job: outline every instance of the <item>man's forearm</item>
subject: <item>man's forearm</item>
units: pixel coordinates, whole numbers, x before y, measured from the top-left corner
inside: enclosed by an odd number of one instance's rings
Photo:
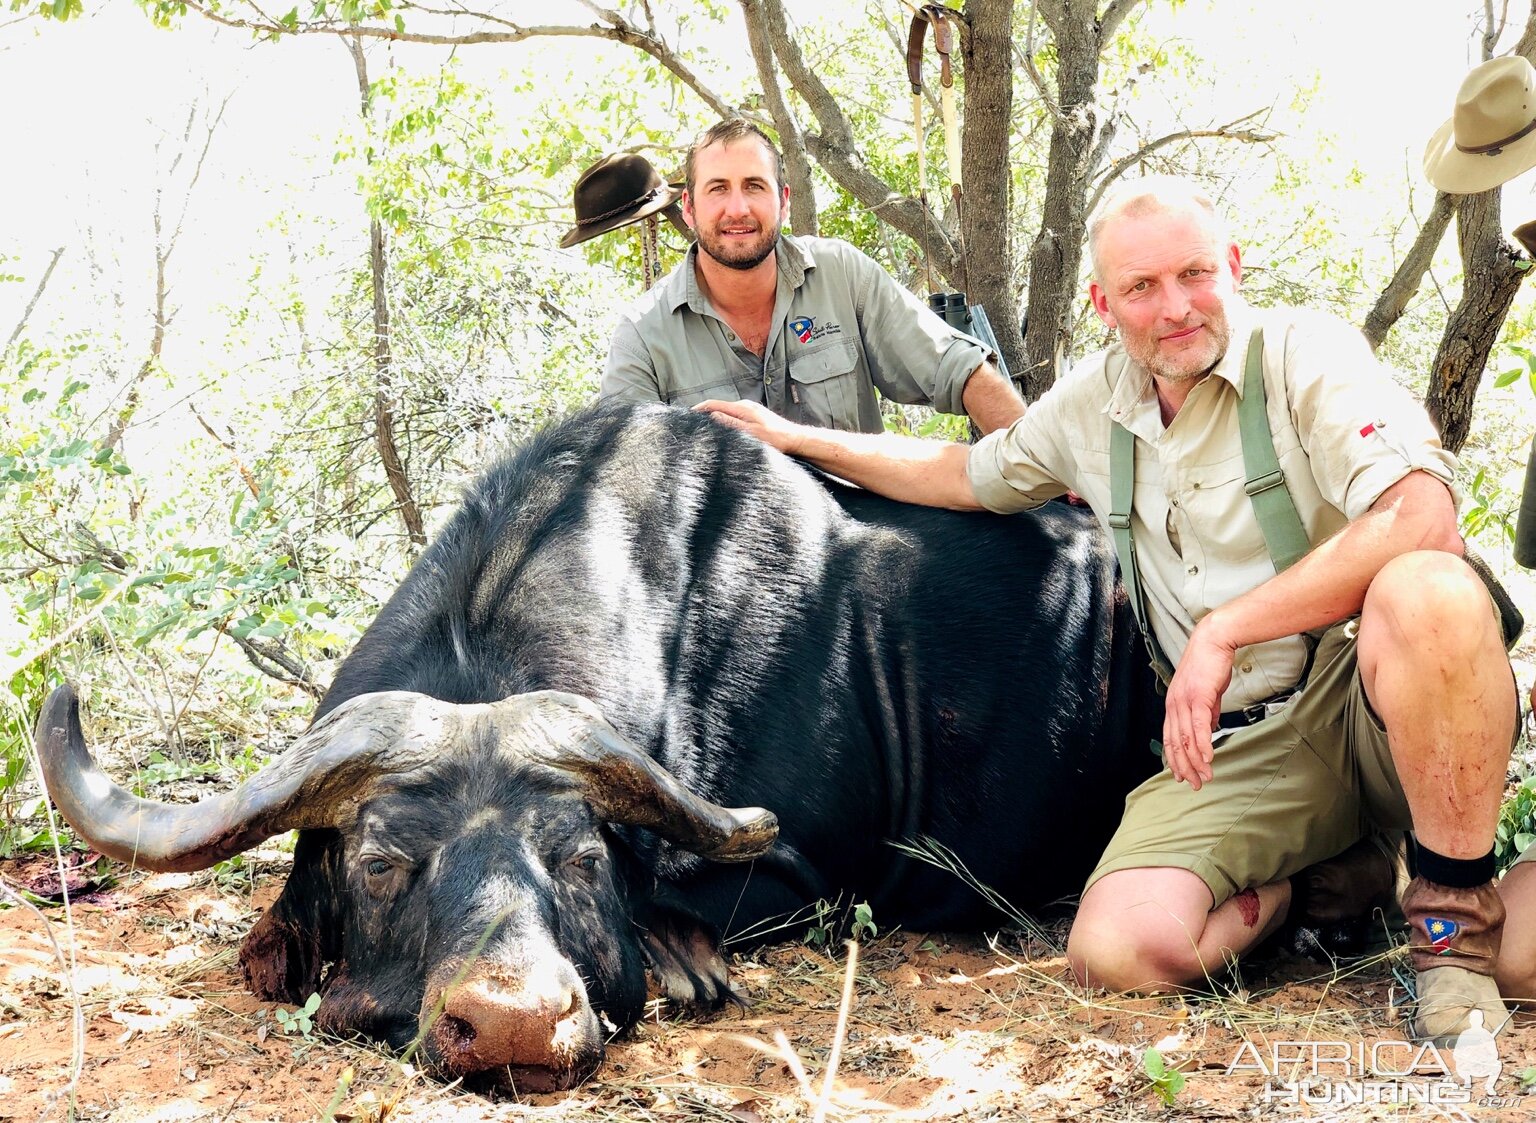
[[[967,475],[969,447],[887,433],[854,433],[815,428],[788,421],[756,402],[710,400],[693,408],[711,414],[718,422],[747,433],[782,452],[807,461],[829,473],[877,493],[911,503],[963,510],[981,509]]]
[[[962,401],[967,413],[983,434],[1007,427],[1024,414],[1026,406],[1011,382],[1006,378],[989,362],[983,362],[967,379],[962,395]]]
[[[966,471],[969,446],[888,433],[850,433],[801,426],[787,451],[838,477],[885,496],[911,503],[962,510],[980,509]]]
[[[1445,485],[1425,472],[1414,472],[1384,492],[1370,510],[1271,580],[1213,611],[1201,624],[1233,649],[1331,625],[1360,611],[1372,579],[1391,558],[1416,550],[1433,549],[1462,554],[1463,546],[1456,526],[1454,506]]]

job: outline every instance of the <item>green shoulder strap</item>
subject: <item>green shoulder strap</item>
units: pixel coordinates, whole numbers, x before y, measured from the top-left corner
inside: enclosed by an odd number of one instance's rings
[[[1162,684],[1166,687],[1173,675],[1173,668],[1161,649],[1150,627],[1141,585],[1130,521],[1134,489],[1134,455],[1135,437],[1123,426],[1114,421],[1111,434],[1111,510],[1108,519],[1124,583],[1153,668]]]
[[[1263,366],[1263,329],[1255,329],[1250,339],[1245,368],[1244,389],[1238,408],[1240,433],[1245,465],[1245,487],[1278,574],[1310,550],[1310,544],[1279,466],[1268,421]],[[1111,433],[1111,495],[1109,523],[1125,586],[1153,666],[1164,685],[1171,680],[1173,669],[1150,630],[1131,530],[1135,469],[1135,437],[1125,427],[1114,421]]]
[[[1303,527],[1274,451],[1272,431],[1269,426],[1263,365],[1263,337],[1261,328],[1256,328],[1251,337],[1245,366],[1244,391],[1239,401],[1238,414],[1246,477],[1245,487],[1277,573],[1282,572],[1308,552],[1312,546]]]

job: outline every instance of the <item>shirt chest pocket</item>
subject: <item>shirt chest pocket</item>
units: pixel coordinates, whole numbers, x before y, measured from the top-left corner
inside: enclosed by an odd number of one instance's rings
[[[1246,489],[1246,472],[1240,456],[1191,470],[1184,481],[1185,486],[1169,493],[1170,521],[1181,522],[1187,520],[1190,533],[1198,534],[1203,541],[1208,558],[1222,559],[1229,564],[1248,564],[1270,556]]]
[[[713,375],[705,380],[706,384],[692,384],[670,388],[664,395],[664,399],[668,404],[687,408],[707,400],[716,399],[730,401],[752,396],[734,380],[717,375]]]
[[[799,420],[820,425],[847,429],[857,428],[858,416],[857,391],[858,387],[857,352],[852,342],[828,344],[807,355],[791,355],[789,370],[791,408],[797,410]]]

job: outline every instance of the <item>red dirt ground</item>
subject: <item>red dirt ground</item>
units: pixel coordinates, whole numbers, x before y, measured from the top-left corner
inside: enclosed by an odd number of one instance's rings
[[[1536,1118],[1536,1095],[1523,1095],[1521,1073],[1536,1065],[1536,1029],[1516,1025],[1499,1037],[1498,1103],[1449,1104],[1430,1056],[1412,1081],[1384,1080],[1316,1095],[1411,1095],[1410,1083],[1442,1101],[1433,1105],[1295,1106],[1269,1091],[1257,1063],[1271,1064],[1278,1041],[1377,1043],[1401,1037],[1396,1008],[1403,992],[1385,961],[1333,973],[1295,958],[1262,960],[1218,996],[1128,999],[1086,994],[1068,982],[1064,960],[1043,945],[913,933],[885,934],[861,947],[854,996],[831,1095],[824,1093],[846,961],[800,944],[779,945],[737,960],[734,970],[752,1005],[745,1013],[677,1014],[660,1008],[632,1034],[614,1044],[596,1078],[570,1093],[495,1102],[435,1083],[371,1047],[283,1031],[272,1009],[243,991],[234,961],[240,937],[280,886],[285,858],[275,853],[254,860],[255,885],[222,886],[209,874],[139,876],[93,891],[88,870],[72,874],[72,907],[0,907],[0,1122],[66,1120],[74,1044],[73,989],[84,1021],[83,1065],[74,1094],[74,1118],[87,1121],[446,1120],[698,1120],[885,1119],[1441,1119],[1520,1120]],[[31,859],[0,864],[4,885],[44,894],[58,887],[49,862]],[[1187,1084],[1165,1108],[1143,1066],[1149,1044],[1186,1075]],[[50,934],[75,964],[67,976],[60,968]]]

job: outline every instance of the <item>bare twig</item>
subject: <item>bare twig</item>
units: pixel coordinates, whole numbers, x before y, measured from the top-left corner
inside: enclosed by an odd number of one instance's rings
[[[6,354],[17,341],[43,293],[60,258],[66,249],[62,246],[55,249],[51,259],[21,317],[12,332],[4,349],[0,351],[0,356]]]
[[[62,853],[57,844],[57,834],[49,808],[50,831],[55,837],[55,857],[64,904],[71,954],[66,957],[46,916],[0,875],[0,890],[9,899],[36,917],[49,939],[72,1003],[72,1053],[69,1080],[66,1087],[70,1108],[70,1118],[74,1118],[75,1096],[84,1065],[84,1016],[79,993],[75,985],[75,967],[72,954],[75,946],[72,914],[69,909],[68,888]]]
[[[1222,125],[1205,129],[1184,129],[1161,136],[1143,145],[1135,152],[1118,161],[1105,171],[1088,200],[1086,211],[1091,214],[1104,192],[1119,176],[1157,150],[1180,141],[1201,138],[1213,138],[1238,141],[1246,143],[1271,143],[1278,135],[1239,127],[1268,112],[1268,109],[1258,109]]]
[[[234,467],[249,491],[254,498],[260,499],[260,489],[253,473],[243,462],[233,442],[233,435],[229,439],[221,438],[211,425],[198,410],[195,403],[189,397],[188,402],[189,408],[195,418],[212,439],[227,451]]]
[[[1027,25],[1025,43],[1023,50],[1023,61],[1026,72],[1051,117],[1058,122],[1062,121],[1062,114],[1055,98],[1048,89],[1034,62],[1035,45],[1034,40],[1035,24],[1039,3],[1031,3],[1029,20]]]
[[[245,653],[250,661],[263,673],[283,683],[297,687],[313,697],[320,698],[324,692],[314,681],[313,674],[306,664],[277,644],[269,644],[229,632],[230,637]]]
[[[413,9],[429,14],[474,18],[490,25],[499,25],[506,30],[483,30],[465,33],[440,34],[332,21],[299,22],[291,26],[266,17],[247,19],[228,16],[194,0],[186,0],[186,7],[213,23],[273,37],[307,35],[353,36],[387,41],[458,46],[492,43],[516,43],[539,37],[593,37],[623,43],[649,53],[723,118],[737,111],[705,83],[665,42],[629,24],[618,13],[596,8],[609,23],[585,25],[518,25],[488,13],[462,9],[447,11],[417,6]]]
[[[813,1116],[814,1123],[823,1123],[834,1089],[836,1076],[846,1035],[848,1017],[852,1004],[858,957],[858,942],[850,940],[845,943],[848,951],[842,992],[833,1039],[823,1079],[822,1091]]]

